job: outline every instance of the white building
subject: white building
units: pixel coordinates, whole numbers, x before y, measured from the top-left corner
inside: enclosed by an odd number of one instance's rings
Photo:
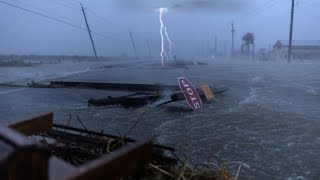
[[[314,41],[305,41],[295,40],[293,41],[292,42],[292,59],[320,59],[320,40]],[[288,53],[288,51],[289,41],[285,40],[278,40],[273,47],[273,51],[276,58],[277,59],[287,59]]]

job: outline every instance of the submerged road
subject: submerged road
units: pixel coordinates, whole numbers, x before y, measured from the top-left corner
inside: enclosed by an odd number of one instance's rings
[[[319,108],[320,104],[320,63],[314,62],[303,62],[289,64],[274,62],[259,62],[213,61],[206,65],[195,65],[185,69],[163,68],[147,63],[87,72],[57,79],[64,80],[98,82],[139,83],[159,83],[175,85],[179,76],[186,76],[195,86],[205,82],[210,85],[225,86],[230,88],[229,92],[219,96],[210,104],[205,103],[202,111],[193,113],[184,102],[169,104],[161,108],[149,108],[146,114],[141,118],[141,111],[134,109],[125,109],[116,107],[104,108],[97,108],[87,107],[87,99],[92,98],[100,98],[120,93],[97,90],[61,89],[40,89],[0,87],[0,105],[1,123],[7,123],[51,111],[55,112],[55,120],[61,123],[66,123],[70,113],[73,117],[77,114],[87,127],[91,129],[117,134],[117,130],[125,134],[139,118],[139,122],[131,135],[137,137],[153,136],[155,140],[166,145],[177,147],[179,153],[186,155],[191,163],[196,164],[204,162],[213,163],[217,160],[223,161],[234,175],[241,163],[242,167],[239,178],[244,179],[320,179],[320,173],[320,112]],[[80,126],[76,120],[72,120],[73,125]]]

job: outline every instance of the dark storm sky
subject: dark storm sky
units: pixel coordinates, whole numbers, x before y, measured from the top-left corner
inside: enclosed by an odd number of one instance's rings
[[[240,47],[242,35],[247,32],[255,33],[257,48],[267,48],[277,40],[288,39],[291,0],[227,0],[223,1],[213,0],[178,0],[174,1],[164,0],[85,0],[81,1],[85,8],[91,29],[99,34],[93,34],[98,53],[105,56],[113,56],[125,53],[131,55],[133,54],[130,38],[128,31],[132,31],[140,57],[148,54],[146,40],[149,39],[153,55],[158,56],[160,52],[159,17],[158,7],[167,7],[168,11],[162,16],[172,40],[175,45],[177,55],[188,57],[198,55],[202,50],[213,46],[213,38],[218,35],[218,50],[222,51],[225,41],[229,49],[231,42],[231,22],[234,21],[236,30],[236,47]],[[88,34],[86,31],[70,26],[0,3],[0,19],[1,23],[0,34],[1,45],[0,54],[69,54],[92,55],[92,50]],[[76,25],[85,28],[85,24],[79,4],[80,0],[1,0],[6,2],[44,14]],[[316,0],[300,0],[296,7],[294,29],[294,40],[320,40],[320,26],[318,22],[320,2]]]

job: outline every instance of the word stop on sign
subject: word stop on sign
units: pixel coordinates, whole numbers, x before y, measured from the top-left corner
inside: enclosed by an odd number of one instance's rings
[[[186,100],[188,104],[194,111],[198,110],[202,108],[202,102],[200,97],[196,89],[185,77],[180,77],[178,78],[179,86],[180,88],[183,93]]]

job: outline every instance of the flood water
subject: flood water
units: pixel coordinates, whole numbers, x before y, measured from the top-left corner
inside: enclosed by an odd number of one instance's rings
[[[320,112],[319,108],[320,104],[320,62],[294,62],[290,64],[279,62],[237,61],[228,60],[222,61],[207,61],[208,65],[195,65],[188,68],[162,68],[152,62],[131,63],[128,67],[121,67],[109,68],[72,75],[72,80],[79,81],[130,83],[159,83],[176,85],[178,76],[187,77],[194,85],[198,86],[203,83],[213,86],[225,86],[231,89],[227,93],[217,96],[213,102],[203,104],[203,109],[199,112],[192,112],[185,102],[174,103],[158,108],[148,108],[144,115],[137,109],[125,109],[117,107],[89,108],[86,103],[88,98],[97,98],[109,96],[113,92],[85,90],[69,90],[59,89],[55,90],[27,89],[8,94],[5,96],[0,94],[1,101],[0,106],[3,117],[10,115],[4,122],[16,120],[23,116],[50,111],[55,112],[55,119],[61,123],[66,123],[70,114],[79,116],[88,128],[115,134],[119,132],[125,134],[139,118],[137,126],[130,132],[130,136],[141,138],[148,136],[154,137],[155,141],[167,145],[176,147],[177,151],[185,160],[194,165],[201,163],[216,163],[216,160],[223,162],[234,175],[240,164],[242,166],[239,177],[243,179],[320,179],[320,173]],[[11,115],[14,108],[16,115]],[[75,120],[73,125],[78,125]],[[59,80],[68,79],[64,77]]]

